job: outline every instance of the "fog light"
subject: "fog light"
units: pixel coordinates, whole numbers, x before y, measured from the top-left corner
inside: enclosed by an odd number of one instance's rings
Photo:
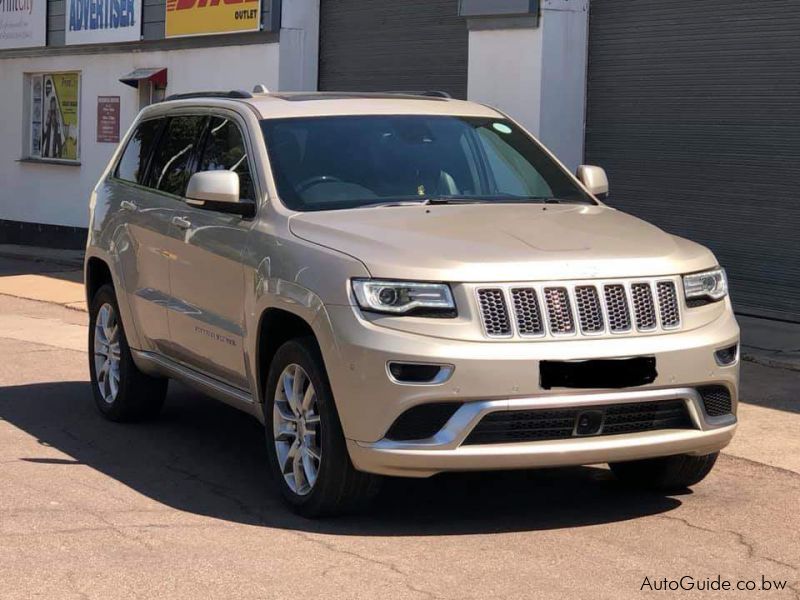
[[[731,365],[736,362],[738,354],[738,344],[718,350],[715,353],[715,359],[718,365],[723,366]]]
[[[391,361],[387,364],[387,368],[390,378],[397,383],[423,385],[434,385],[443,383],[450,378],[454,369],[453,365],[438,364],[410,363]]]

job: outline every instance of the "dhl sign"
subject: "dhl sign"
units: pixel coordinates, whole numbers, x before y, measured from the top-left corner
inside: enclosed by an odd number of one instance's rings
[[[178,37],[252,31],[259,31],[261,14],[260,8],[261,0],[166,0],[166,14],[165,37]]]

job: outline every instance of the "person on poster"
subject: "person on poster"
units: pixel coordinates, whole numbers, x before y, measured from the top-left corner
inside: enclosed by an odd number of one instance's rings
[[[45,125],[42,134],[42,156],[49,158],[62,158],[63,152],[63,142],[59,110],[58,109],[56,96],[52,92],[52,84],[48,79],[46,87],[46,95],[49,96],[49,107],[45,121]]]

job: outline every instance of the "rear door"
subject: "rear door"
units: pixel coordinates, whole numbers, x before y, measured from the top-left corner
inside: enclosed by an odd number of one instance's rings
[[[244,334],[244,307],[245,273],[242,256],[253,221],[240,216],[192,206],[182,202],[171,231],[172,249],[177,257],[170,264],[171,291],[174,302],[168,315],[175,355],[178,360],[217,379],[244,390],[249,389],[243,344]],[[246,128],[233,112],[210,115],[203,143],[192,171],[231,170],[240,176],[240,197],[256,201],[257,197],[248,143],[244,134]]]

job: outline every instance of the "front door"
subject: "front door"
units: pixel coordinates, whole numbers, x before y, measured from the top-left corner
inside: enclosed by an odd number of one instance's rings
[[[210,376],[246,391],[249,387],[245,363],[244,334],[244,313],[245,273],[242,257],[252,222],[239,216],[183,204],[177,212],[171,232],[176,259],[170,262],[170,283],[173,302],[168,313],[169,325],[176,359]],[[232,117],[212,116],[208,123],[204,144],[198,158],[196,171],[231,170],[239,174],[241,198],[256,201],[256,196],[248,156],[241,128]]]

